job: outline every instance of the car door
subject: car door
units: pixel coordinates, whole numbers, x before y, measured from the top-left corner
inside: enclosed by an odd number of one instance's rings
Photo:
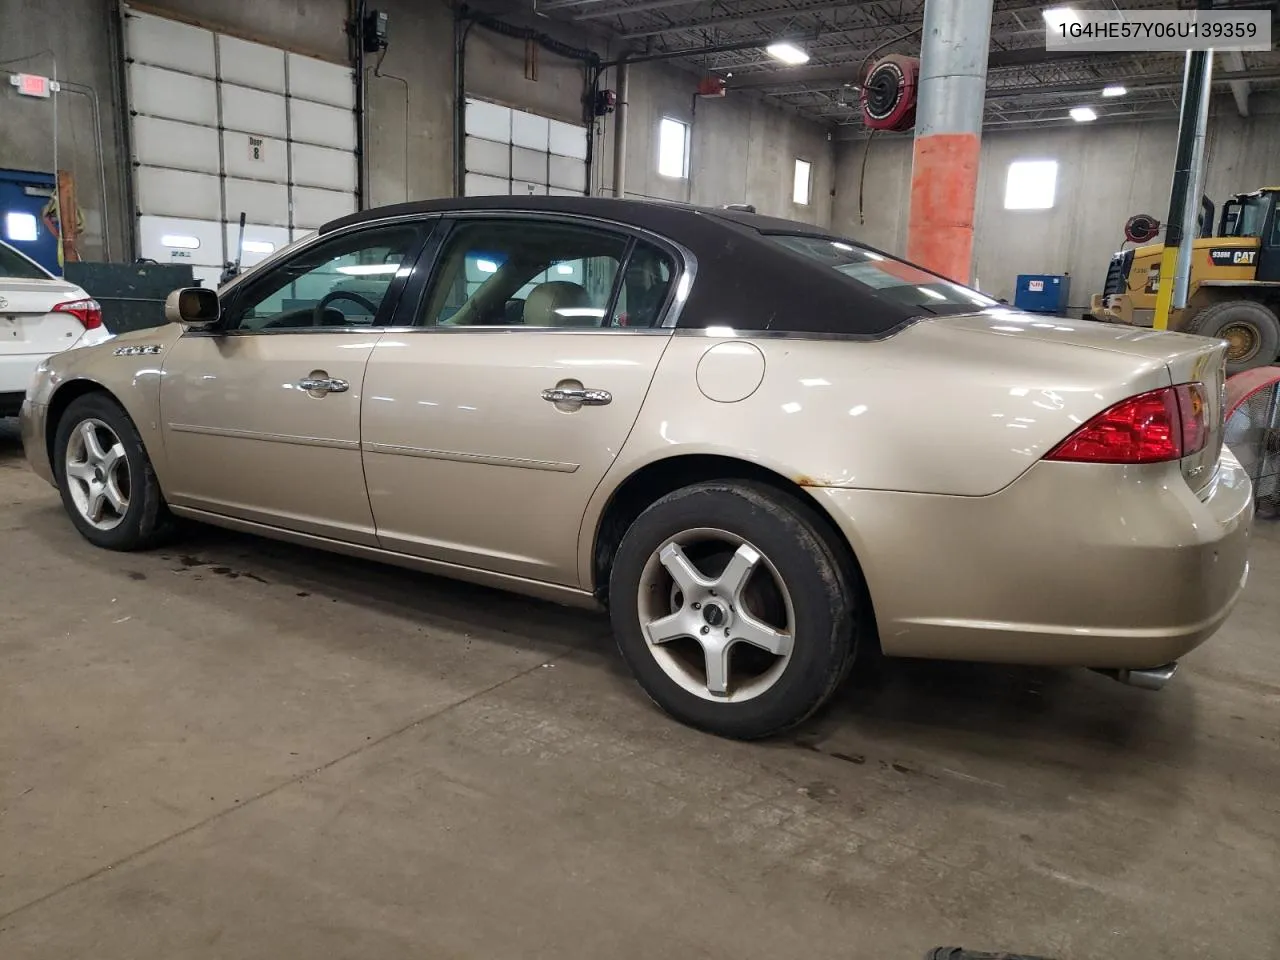
[[[360,413],[366,364],[416,260],[426,225],[404,220],[326,235],[238,284],[224,304],[224,315],[217,330],[186,332],[167,353],[162,377],[161,404],[166,455],[166,495],[174,505],[368,545],[376,543],[359,450]]]
[[[675,298],[686,257],[662,242],[592,221],[509,215],[462,217],[451,223],[411,330],[388,332],[376,346],[368,366],[362,428],[365,474],[380,543],[386,548],[440,561],[578,587],[577,541],[587,502],[628,437],[672,329],[660,325]]]

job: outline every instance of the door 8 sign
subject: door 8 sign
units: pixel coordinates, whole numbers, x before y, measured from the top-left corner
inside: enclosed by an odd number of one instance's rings
[[[248,153],[250,161],[260,162],[264,161],[264,139],[260,137],[248,136]]]

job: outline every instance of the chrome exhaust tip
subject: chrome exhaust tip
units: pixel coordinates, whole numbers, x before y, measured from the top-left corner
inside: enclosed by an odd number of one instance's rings
[[[1111,669],[1107,668],[1094,668],[1095,672],[1105,675],[1125,684],[1148,690],[1160,690],[1171,680],[1177,669],[1178,665],[1176,661],[1155,667],[1138,669],[1132,668]]]

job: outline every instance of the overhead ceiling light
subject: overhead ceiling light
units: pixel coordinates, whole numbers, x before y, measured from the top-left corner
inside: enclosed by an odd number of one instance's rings
[[[807,52],[790,43],[784,42],[777,42],[766,47],[766,52],[771,56],[789,65],[800,65],[808,62],[810,57]]]
[[[1080,23],[1079,13],[1071,7],[1065,6],[1046,8],[1042,13],[1048,27],[1055,27],[1061,24],[1071,25]]]
[[[1127,91],[1126,87],[1122,85],[1107,85],[1102,91],[1102,97],[1118,97],[1126,95]]]
[[[1093,108],[1085,106],[1073,107],[1069,112],[1071,118],[1077,122],[1089,122],[1097,119],[1097,113]]]

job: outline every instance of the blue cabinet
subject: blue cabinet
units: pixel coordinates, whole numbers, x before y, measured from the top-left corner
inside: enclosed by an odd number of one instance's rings
[[[1031,312],[1062,315],[1067,312],[1070,280],[1069,275],[1018,275],[1016,280],[1014,304],[1017,308]]]

